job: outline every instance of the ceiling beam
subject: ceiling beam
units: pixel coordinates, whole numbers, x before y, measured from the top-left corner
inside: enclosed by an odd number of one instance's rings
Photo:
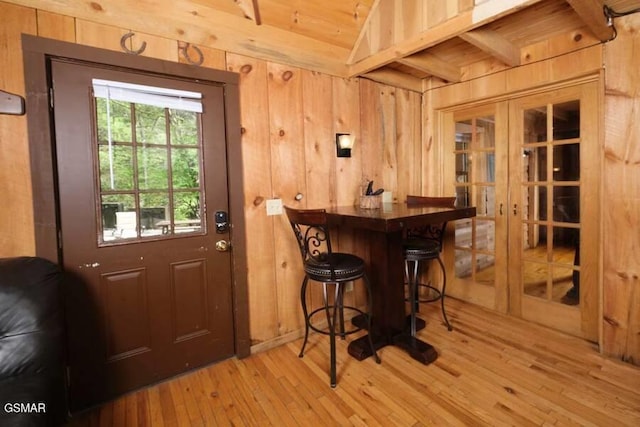
[[[609,41],[613,36],[613,28],[609,26],[603,10],[604,6],[604,1],[600,0],[566,0],[567,2],[580,17],[597,38],[602,41]]]
[[[423,53],[419,53],[403,58],[397,60],[397,62],[449,82],[457,82],[461,81],[461,71],[459,67],[454,66],[449,63],[438,58],[431,54],[425,52]]]
[[[90,4],[83,0],[52,1],[48,0],[12,0],[13,3],[41,10],[74,17],[101,24],[119,27],[140,33],[145,33],[173,40],[179,40],[205,47],[244,55],[260,59],[312,70],[340,77],[349,77],[346,62],[351,50],[268,25],[258,25],[241,16],[223,12],[211,7],[203,6],[203,2],[188,3],[171,0],[155,0],[154,13],[148,13],[148,2],[136,2],[129,0],[111,0],[104,2]]]
[[[460,34],[460,38],[501,61],[507,65],[512,66],[517,66],[521,64],[520,49],[503,37],[494,31],[486,29],[479,29]]]
[[[349,72],[350,76],[362,75],[370,71],[411,55],[419,51],[424,50],[464,33],[481,27],[487,24],[521,10],[526,7],[531,6],[543,0],[486,0],[471,9],[464,11],[442,23],[436,25],[395,44],[379,51],[357,62],[350,65]]]
[[[234,1],[242,11],[244,13],[245,17],[253,21],[258,25],[261,25],[261,20],[258,7],[258,0],[234,0]]]
[[[422,79],[405,73],[387,68],[381,68],[367,73],[360,76],[374,81],[392,86],[410,90],[415,92],[422,93]]]

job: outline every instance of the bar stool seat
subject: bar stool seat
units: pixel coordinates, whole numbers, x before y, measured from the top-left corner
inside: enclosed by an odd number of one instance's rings
[[[365,269],[364,259],[352,254],[332,251],[330,235],[326,219],[326,213],[324,209],[309,209],[305,210],[295,209],[285,206],[285,210],[297,240],[301,254],[305,274],[301,286],[300,295],[305,324],[305,335],[299,357],[303,357],[305,348],[308,341],[309,330],[330,336],[330,387],[336,387],[336,335],[344,340],[347,335],[360,331],[364,328],[371,330],[372,291]],[[360,279],[365,284],[368,298],[367,310],[362,310],[356,307],[344,305],[344,284]],[[307,305],[307,288],[310,281],[322,284],[323,294],[323,305],[309,312]],[[349,330],[345,329],[344,314],[345,309],[349,309],[364,317],[365,323],[363,327],[355,326]],[[315,326],[312,320],[315,315],[324,312],[326,316],[327,328],[322,329]],[[374,357],[377,363],[381,362],[369,333],[368,340]],[[333,286],[333,298],[330,302],[328,286]]]
[[[332,269],[333,267],[334,278],[339,281],[349,281],[358,279],[364,276],[364,262],[361,258],[351,254],[343,253],[324,254],[323,260],[310,260],[304,264],[305,273],[313,280],[322,282],[331,279]]]
[[[439,257],[440,249],[437,241],[415,238],[410,238],[404,240],[403,245],[405,259],[410,260],[416,260],[435,259]]]
[[[417,229],[411,229],[407,231],[403,244],[403,251],[405,266],[405,274],[408,286],[408,301],[411,307],[410,324],[410,331],[413,337],[416,333],[416,318],[420,302],[426,303],[440,301],[443,318],[448,330],[452,331],[452,327],[447,317],[444,303],[446,288],[446,270],[440,255],[442,250],[443,240],[447,222],[435,224]],[[419,282],[420,268],[425,261],[437,260],[440,265],[442,274],[442,283],[440,288]],[[455,207],[455,197],[441,197],[407,196],[407,205],[415,207]],[[429,293],[429,298],[420,298],[420,288],[427,289]]]

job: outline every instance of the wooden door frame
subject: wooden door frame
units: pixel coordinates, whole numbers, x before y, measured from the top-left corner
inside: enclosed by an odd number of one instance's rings
[[[231,257],[235,353],[240,358],[250,355],[249,317],[243,181],[240,124],[239,75],[228,71],[216,70],[128,54],[23,34],[22,43],[25,77],[26,103],[31,172],[36,255],[61,264],[62,252],[59,241],[59,215],[56,184],[55,137],[53,133],[53,115],[50,109],[49,82],[50,78],[49,61],[51,57],[66,58],[82,62],[105,65],[122,69],[133,69],[166,77],[222,83],[224,91],[229,203],[229,214],[233,237],[233,249]]]

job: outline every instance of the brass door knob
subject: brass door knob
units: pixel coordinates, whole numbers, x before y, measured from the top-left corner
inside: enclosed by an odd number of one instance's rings
[[[217,251],[224,252],[229,251],[229,250],[231,246],[230,242],[229,242],[225,240],[218,240],[215,245]]]

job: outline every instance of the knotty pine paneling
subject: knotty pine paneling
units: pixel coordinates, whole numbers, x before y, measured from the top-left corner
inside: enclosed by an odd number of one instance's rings
[[[396,139],[398,132],[398,124],[396,118],[396,93],[399,89],[387,86],[378,86],[377,90],[379,102],[378,119],[372,122],[379,127],[381,139],[371,146],[377,151],[382,154],[381,163],[381,171],[373,188],[379,188],[383,182],[389,188],[398,188],[397,165],[398,165],[397,150],[398,141]]]
[[[407,194],[417,194],[421,192],[422,168],[421,150],[423,145],[421,124],[422,118],[422,96],[407,90],[391,87],[366,80],[361,80],[360,89],[362,119],[361,128],[363,142],[361,150],[363,167],[362,166],[363,180],[374,180],[374,187],[381,187],[393,192],[394,202],[404,202]]]
[[[628,153],[629,163],[608,158],[604,167],[606,203],[617,208],[605,210],[611,214],[603,220],[604,264],[604,350],[610,354],[638,363],[640,352],[638,344],[638,280],[637,237],[628,231],[635,229],[639,219],[637,199],[617,193],[623,186],[614,187],[613,183],[628,182],[631,189],[637,181],[637,135],[638,88],[633,86],[618,94],[618,85],[634,85],[635,64],[629,57],[637,43],[637,15],[616,21],[619,33],[618,39],[605,46],[608,86],[605,115],[607,151]],[[204,66],[222,68],[226,60],[228,69],[241,74],[243,152],[248,248],[251,337],[254,343],[275,343],[279,337],[275,290],[285,286],[297,288],[299,283],[278,283],[275,270],[281,267],[275,258],[274,240],[282,238],[282,231],[291,232],[281,224],[278,232],[274,232],[274,222],[283,221],[283,217],[266,217],[264,199],[278,196],[281,189],[274,187],[269,111],[271,103],[267,83],[267,63],[257,59],[201,48],[205,56]],[[354,191],[364,176],[372,178],[401,197],[403,192],[433,193],[438,191],[440,163],[431,124],[433,118],[427,109],[422,116],[422,135],[421,157],[409,158],[409,147],[397,144],[398,187],[403,188],[407,168],[421,168],[421,177],[405,189],[394,188],[381,180],[385,162],[380,154],[384,150],[381,126],[391,126],[395,119],[404,124],[402,109],[418,107],[414,101],[395,95],[397,117],[390,117],[377,108],[381,102],[376,88],[385,86],[365,80],[346,80],[332,77],[333,133],[353,129],[356,135],[356,147],[352,159],[336,159],[333,194],[336,204],[348,204],[356,195]],[[143,39],[149,44],[147,55],[168,55],[174,61],[183,61],[178,52],[178,40],[168,40],[169,48],[135,28],[99,27],[84,20],[0,2],[0,16],[4,17],[0,30],[0,88],[23,95],[24,87],[19,35],[23,33],[120,50],[119,38],[130,30],[136,32],[135,43]],[[6,202],[0,209],[0,257],[35,253],[26,119],[22,117],[0,115],[0,190]],[[548,82],[561,76],[551,73],[545,62],[515,69],[508,75],[507,90],[512,90],[533,76],[538,80]],[[567,57],[562,68],[569,69],[579,60],[588,59],[600,63],[597,55],[601,47],[587,49],[576,57]],[[349,248],[353,238],[340,235],[340,246]],[[460,0],[460,10],[469,9],[471,0]],[[297,135],[304,146],[304,130]],[[306,175],[306,158],[300,175]],[[423,96],[428,100],[434,94],[426,92]],[[325,144],[333,145],[334,135]],[[277,182],[288,179],[282,174]],[[400,124],[403,133],[408,125]],[[362,249],[352,246],[355,252]]]
[[[242,102],[243,132],[243,152],[245,156],[245,189],[252,217],[264,219],[265,199],[279,197],[287,205],[314,208],[330,205],[357,203],[359,187],[365,177],[392,191],[401,188],[403,195],[420,192],[419,154],[420,140],[421,96],[403,90],[397,97],[397,89],[364,80],[346,80],[267,62],[264,78],[254,77],[250,93],[266,94],[268,109],[256,102],[256,97],[248,94]],[[301,281],[300,256],[289,224],[284,216],[267,217],[260,228],[248,232],[249,238],[256,238],[255,245],[249,243],[250,274],[256,268],[262,272],[260,285],[250,276],[250,308],[252,315],[252,338],[255,344],[286,338],[288,334],[299,335],[303,323],[299,305],[299,285]],[[336,230],[339,250],[350,251],[368,258],[368,247],[351,230]],[[351,158],[335,158],[335,132],[350,132],[356,135],[356,144]],[[250,67],[245,59],[228,54],[228,69],[254,73],[257,66],[256,60]],[[262,116],[261,123],[269,126],[258,135],[246,124],[245,117],[249,120]],[[366,297],[358,286],[354,295],[347,295],[347,302],[362,306]],[[262,322],[263,318],[277,321],[278,332],[271,336]],[[310,285],[310,302],[314,306],[320,303],[319,288]],[[274,259],[269,265],[264,247],[273,247]],[[401,174],[413,174],[412,180],[401,179]],[[299,192],[304,198],[298,202],[293,199]],[[265,180],[271,182],[271,188],[266,188]],[[269,177],[263,176],[266,170],[271,170]],[[262,261],[257,263],[255,256],[262,256]],[[241,89],[245,83],[243,74]]]
[[[116,51],[122,51],[120,44],[121,37],[128,33],[129,29],[121,28],[116,26],[106,25],[80,19],[76,18],[76,43],[89,46]],[[140,45],[140,35],[130,38],[125,45],[130,48],[138,49]],[[132,46],[135,40],[135,48]]]
[[[637,53],[640,42],[640,15],[636,14],[615,21],[619,37],[605,47],[605,124],[603,183],[604,228],[602,250],[604,258],[603,267],[603,350],[607,354],[640,366],[640,232],[638,228],[640,221],[640,72]]]
[[[335,145],[327,142],[333,141],[335,137],[333,129],[332,77],[319,73],[305,70],[301,70],[303,127],[306,191],[300,193],[305,198],[300,202],[287,198],[283,201],[288,205],[294,207],[321,208],[332,205],[335,199],[336,177],[336,156]],[[322,287],[312,282],[307,289],[307,302],[311,308],[322,304]],[[291,266],[300,272],[301,264],[301,258],[296,250],[298,260]],[[294,242],[293,235],[291,229],[287,223],[287,242]],[[295,290],[297,297],[299,287],[294,284],[291,288]]]
[[[0,257],[33,254],[35,250],[31,181],[26,116],[0,115],[0,192],[3,202],[0,208]],[[36,10],[0,2],[0,15],[2,19],[0,30],[0,89],[12,93],[24,96],[24,82],[21,49],[21,33],[37,34]]]
[[[368,17],[361,34],[349,58],[349,63],[356,63],[374,54],[391,48],[395,45],[409,39],[414,38],[419,34],[432,29],[459,15],[473,6],[468,0],[450,1],[444,2],[440,0],[389,0],[377,2],[372,9],[372,13]]]
[[[75,33],[75,19],[71,17],[45,11],[37,10],[37,36],[55,39],[61,41],[74,42],[76,38]]]
[[[367,120],[361,120],[361,146],[360,150],[362,158],[362,184],[366,184],[366,180],[374,180],[374,184],[382,184],[382,168],[384,153],[384,127],[382,120],[384,116],[381,104],[379,89],[382,86],[372,81],[361,79],[360,83],[361,117],[366,117]]]
[[[292,204],[292,196],[298,193],[307,194],[305,170],[305,153],[302,92],[302,73],[300,69],[269,62],[267,66],[268,77],[267,81],[269,98],[267,107],[269,112],[269,141],[271,148],[271,178],[273,185],[273,196],[281,198],[285,205]],[[279,325],[279,334],[286,334],[301,329],[303,324],[301,307],[299,301],[299,284],[302,278],[299,250],[293,239],[291,228],[285,215],[274,216],[274,234],[276,261],[276,300]]]
[[[224,51],[200,46],[194,46],[202,52],[203,62],[199,65],[206,68],[211,68],[223,70],[226,69],[226,55]],[[179,53],[179,62],[182,63],[191,64],[195,61],[199,60],[198,52],[195,50],[193,45],[188,45],[184,42],[184,50],[180,49],[182,41],[178,43]],[[190,62],[184,54],[185,49],[187,54],[192,62]]]
[[[336,177],[336,167],[337,161],[335,144],[330,143],[336,139],[333,122],[332,77],[315,72],[301,70],[301,77],[302,91],[301,95],[303,122],[303,130],[306,190],[304,195],[307,208],[320,208],[328,206],[335,201]],[[284,200],[289,206],[297,205],[293,200]],[[347,103],[357,105],[357,100],[346,100]]]
[[[332,156],[336,162],[334,200],[335,205],[353,205],[359,203],[359,190],[362,177],[362,147],[365,142],[362,136],[361,127],[361,110],[360,85],[359,79],[351,79],[333,78],[332,91],[333,121],[335,133],[348,133],[355,137],[354,145],[350,158],[338,158],[334,155]],[[353,253],[368,261],[368,248],[358,236],[357,232],[350,229],[342,228],[335,231],[337,236],[333,239],[337,244],[338,250]],[[359,286],[354,287],[354,293],[345,295],[345,304],[364,307],[366,303],[366,294],[361,282]]]
[[[301,334],[302,320],[299,303],[299,286],[302,279],[299,253],[289,224],[284,216],[266,217],[265,200],[280,197],[286,205],[314,208],[332,205],[357,203],[359,187],[365,174],[362,169],[365,164],[371,176],[377,176],[376,183],[394,190],[380,179],[385,167],[394,174],[397,168],[388,161],[404,154],[403,169],[415,171],[420,160],[409,155],[420,143],[420,96],[408,92],[397,100],[394,88],[363,80],[348,80],[227,53],[227,69],[241,74],[241,112],[243,132],[243,152],[248,248],[251,337],[255,348],[272,346],[275,342],[288,340]],[[338,249],[354,252],[366,258],[369,250],[350,230],[335,230]],[[335,132],[351,132],[357,137],[351,158],[337,158],[335,154]],[[374,154],[370,151],[387,144],[398,135],[413,146],[406,152],[392,148],[393,155]],[[386,138],[374,138],[360,130],[364,126],[379,129],[386,127],[380,122],[384,118],[391,122]],[[384,113],[371,118],[362,112],[379,105],[383,93],[387,99]],[[361,306],[365,301],[363,293],[358,285],[354,294],[347,297],[348,301]],[[310,286],[310,304],[320,304],[319,287]],[[362,86],[372,88],[370,97],[361,97]],[[294,198],[297,192],[304,196],[298,203]],[[419,191],[419,185],[412,190]]]
[[[395,156],[397,160],[395,167],[396,181],[394,197],[397,202],[404,202],[408,194],[421,194],[422,154],[422,138],[421,125],[422,111],[421,107],[422,95],[412,91],[401,89],[396,89],[396,152]]]
[[[421,184],[420,193],[424,195],[437,194],[443,188],[444,182],[444,157],[442,153],[441,145],[435,143],[441,135],[434,134],[436,120],[441,118],[429,110],[429,106],[433,105],[434,91],[428,90],[422,94],[422,106],[421,137],[420,156],[415,157],[421,161],[421,166],[420,171],[422,179],[420,180]]]
[[[359,79],[352,79],[332,78],[332,87],[333,120],[335,133],[349,133],[355,137],[354,147],[350,158],[338,158],[334,156],[336,160],[334,202],[338,205],[353,205],[359,202],[357,190],[362,177],[362,165],[363,161],[361,153],[364,141],[361,129],[361,110],[360,83]],[[335,140],[335,135],[331,137]]]
[[[125,46],[129,49],[135,51],[139,49],[146,43],[144,51],[140,55],[169,61],[178,62],[178,54],[177,41],[107,25],[99,24],[79,19],[76,19],[76,32],[77,36],[76,43],[106,49],[118,51],[122,51],[121,44],[121,38],[130,32],[135,33],[125,41]]]
[[[527,90],[600,72],[604,63],[606,83],[604,91],[604,144],[600,153],[604,163],[602,173],[602,204],[601,235],[596,240],[600,248],[602,261],[601,293],[602,301],[602,317],[598,322],[602,330],[600,341],[603,352],[635,364],[640,364],[640,279],[639,234],[634,232],[640,220],[640,207],[638,184],[640,180],[640,160],[638,118],[640,92],[634,54],[637,49],[639,21],[637,15],[621,21],[618,38],[604,46],[597,45],[543,61],[528,64],[473,81],[445,86],[423,94],[427,110],[423,119],[425,136],[423,184],[428,186],[431,178],[430,169],[438,164],[439,148],[430,144],[434,128],[431,111],[456,104],[480,102],[486,97],[505,97],[507,93]]]
[[[250,310],[250,327],[252,344],[256,345],[278,336],[277,294],[275,245],[274,234],[274,217],[267,217],[265,201],[273,197],[271,170],[269,134],[269,117],[267,108],[269,96],[267,86],[267,63],[261,60],[235,54],[228,53],[226,57],[227,69],[240,74],[240,98],[242,137],[244,197],[245,201],[245,220],[247,241],[248,287]]]

